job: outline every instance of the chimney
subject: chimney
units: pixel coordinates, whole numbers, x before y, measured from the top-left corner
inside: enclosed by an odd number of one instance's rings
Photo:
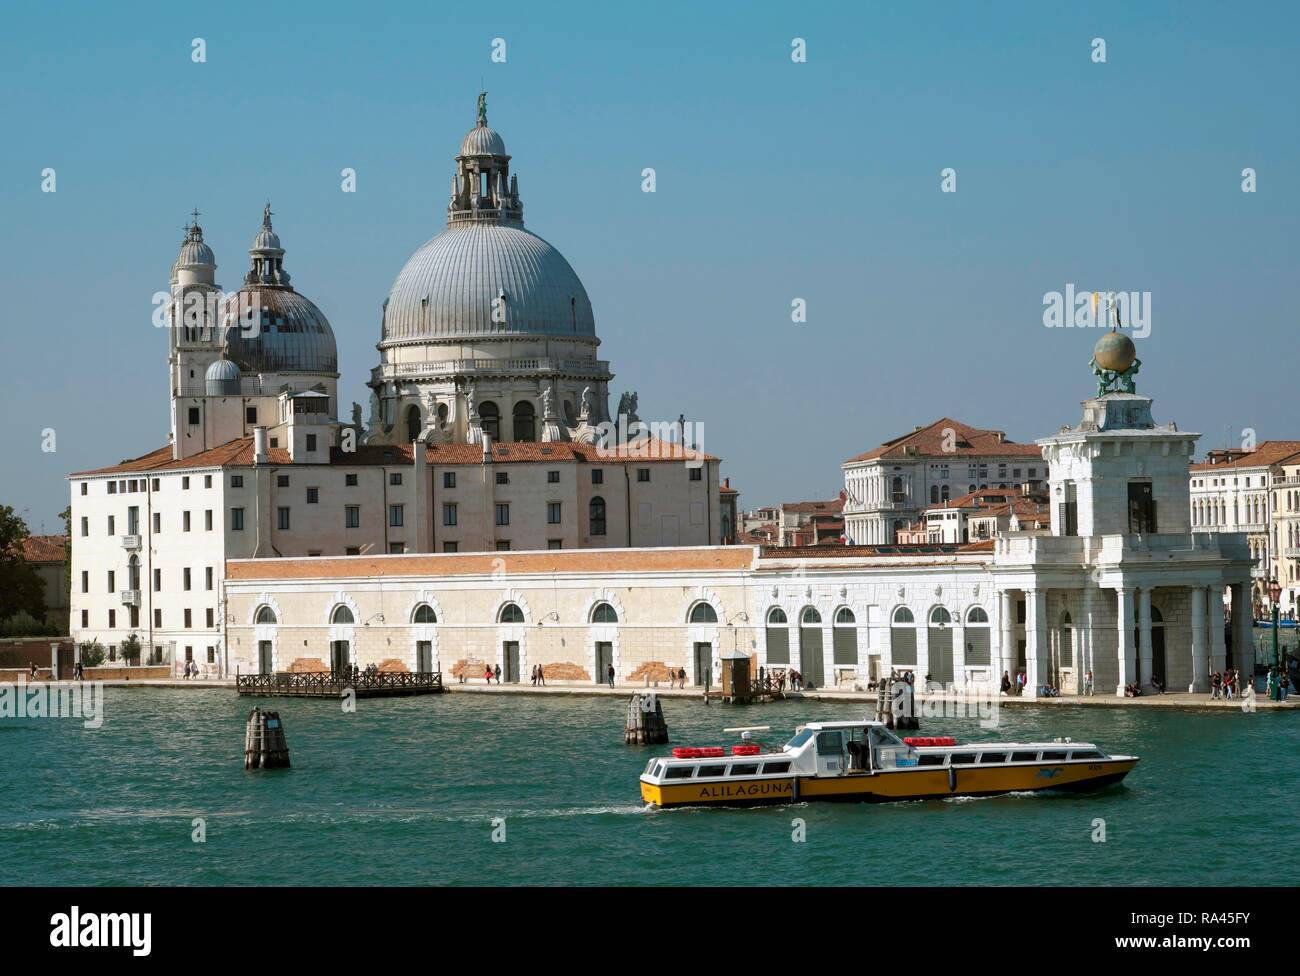
[[[492,462],[491,445],[491,435],[484,431],[482,438],[482,445],[483,449],[482,458],[482,463],[486,464]]]
[[[269,454],[267,444],[267,428],[264,426],[258,426],[254,428],[254,464],[267,464],[269,461]]]

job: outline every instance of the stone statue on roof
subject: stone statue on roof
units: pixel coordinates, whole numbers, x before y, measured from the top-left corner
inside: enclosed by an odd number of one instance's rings
[[[477,124],[483,126],[487,126],[486,107],[487,91],[479,92],[477,104]]]

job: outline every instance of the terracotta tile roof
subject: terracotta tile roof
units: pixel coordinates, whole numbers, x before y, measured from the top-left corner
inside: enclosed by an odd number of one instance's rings
[[[927,555],[945,555],[992,550],[992,541],[971,543],[936,543],[877,545],[832,545],[787,547],[761,546],[759,553],[760,559],[775,559],[805,556],[832,556],[836,558],[862,557],[866,556],[911,557]]]
[[[533,552],[494,552],[455,554],[402,554],[337,557],[284,558],[227,560],[226,568],[227,580],[316,579],[366,577],[491,575],[495,573],[518,574],[653,572],[669,571],[744,570],[752,566],[756,550],[750,546],[688,548],[553,550]]]
[[[65,544],[68,538],[63,535],[37,535],[30,536],[23,540],[22,549],[23,558],[29,562],[63,562],[65,558]]]
[[[596,446],[566,442],[493,444],[492,452],[493,461],[554,463],[569,462],[589,463],[658,462],[699,459],[709,462],[720,460],[706,453],[689,450],[668,442],[647,439],[643,444],[602,452]],[[179,461],[173,460],[170,445],[113,466],[73,473],[70,477],[215,467],[244,467],[253,465],[253,437],[242,437]],[[361,445],[351,453],[332,448],[330,464],[342,466],[412,464],[412,444],[392,445]],[[435,464],[481,464],[482,446],[473,444],[435,444],[426,446],[428,462]],[[270,464],[285,465],[292,463],[287,448],[269,448]]]
[[[803,513],[833,514],[842,512],[845,500],[838,498],[826,501],[810,501],[782,503],[781,510],[789,512]]]
[[[1291,440],[1269,441],[1260,442],[1253,451],[1231,458],[1212,463],[1208,460],[1191,465],[1190,470],[1194,472],[1269,466],[1287,461],[1300,452],[1300,441]]]
[[[972,457],[1042,458],[1041,450],[1036,444],[1020,444],[1007,440],[1002,432],[975,428],[950,418],[942,418],[927,426],[884,443],[875,449],[848,459],[844,464],[884,458],[921,457],[951,458]],[[948,428],[954,432],[955,441],[951,451],[944,450],[945,432]]]

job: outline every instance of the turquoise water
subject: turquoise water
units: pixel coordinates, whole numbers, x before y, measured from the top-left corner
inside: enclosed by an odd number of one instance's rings
[[[1293,785],[1296,714],[1042,708],[1006,708],[999,730],[980,730],[975,720],[931,720],[923,732],[969,738],[1038,739],[1066,735],[1144,757],[1124,784],[1092,795],[1034,795],[882,805],[819,804],[745,810],[644,811],[636,779],[655,747],[628,747],[621,742],[626,699],[457,694],[359,703],[356,714],[343,714],[336,701],[270,700],[285,722],[294,768],[246,773],[242,767],[243,724],[252,702],[225,691],[109,688],[103,729],[88,730],[75,720],[0,720],[0,884],[925,884],[1281,884],[1286,879],[1269,870],[1267,853],[1280,825],[1289,835],[1300,812]],[[862,717],[862,706],[790,702],[742,708],[666,699],[665,710],[674,742],[722,743],[722,726],[770,724],[784,737],[801,720]],[[195,817],[206,820],[206,843],[191,841]],[[506,841],[494,844],[492,818],[504,818]],[[1096,817],[1106,820],[1106,843],[1092,842]],[[806,842],[791,840],[795,817],[806,822]]]

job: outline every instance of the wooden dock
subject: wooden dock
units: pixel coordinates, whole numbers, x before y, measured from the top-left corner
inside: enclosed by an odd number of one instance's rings
[[[237,694],[277,697],[339,698],[349,691],[358,698],[420,695],[442,693],[444,689],[441,672],[361,672],[353,674],[342,672],[277,672],[265,674],[236,675]]]

